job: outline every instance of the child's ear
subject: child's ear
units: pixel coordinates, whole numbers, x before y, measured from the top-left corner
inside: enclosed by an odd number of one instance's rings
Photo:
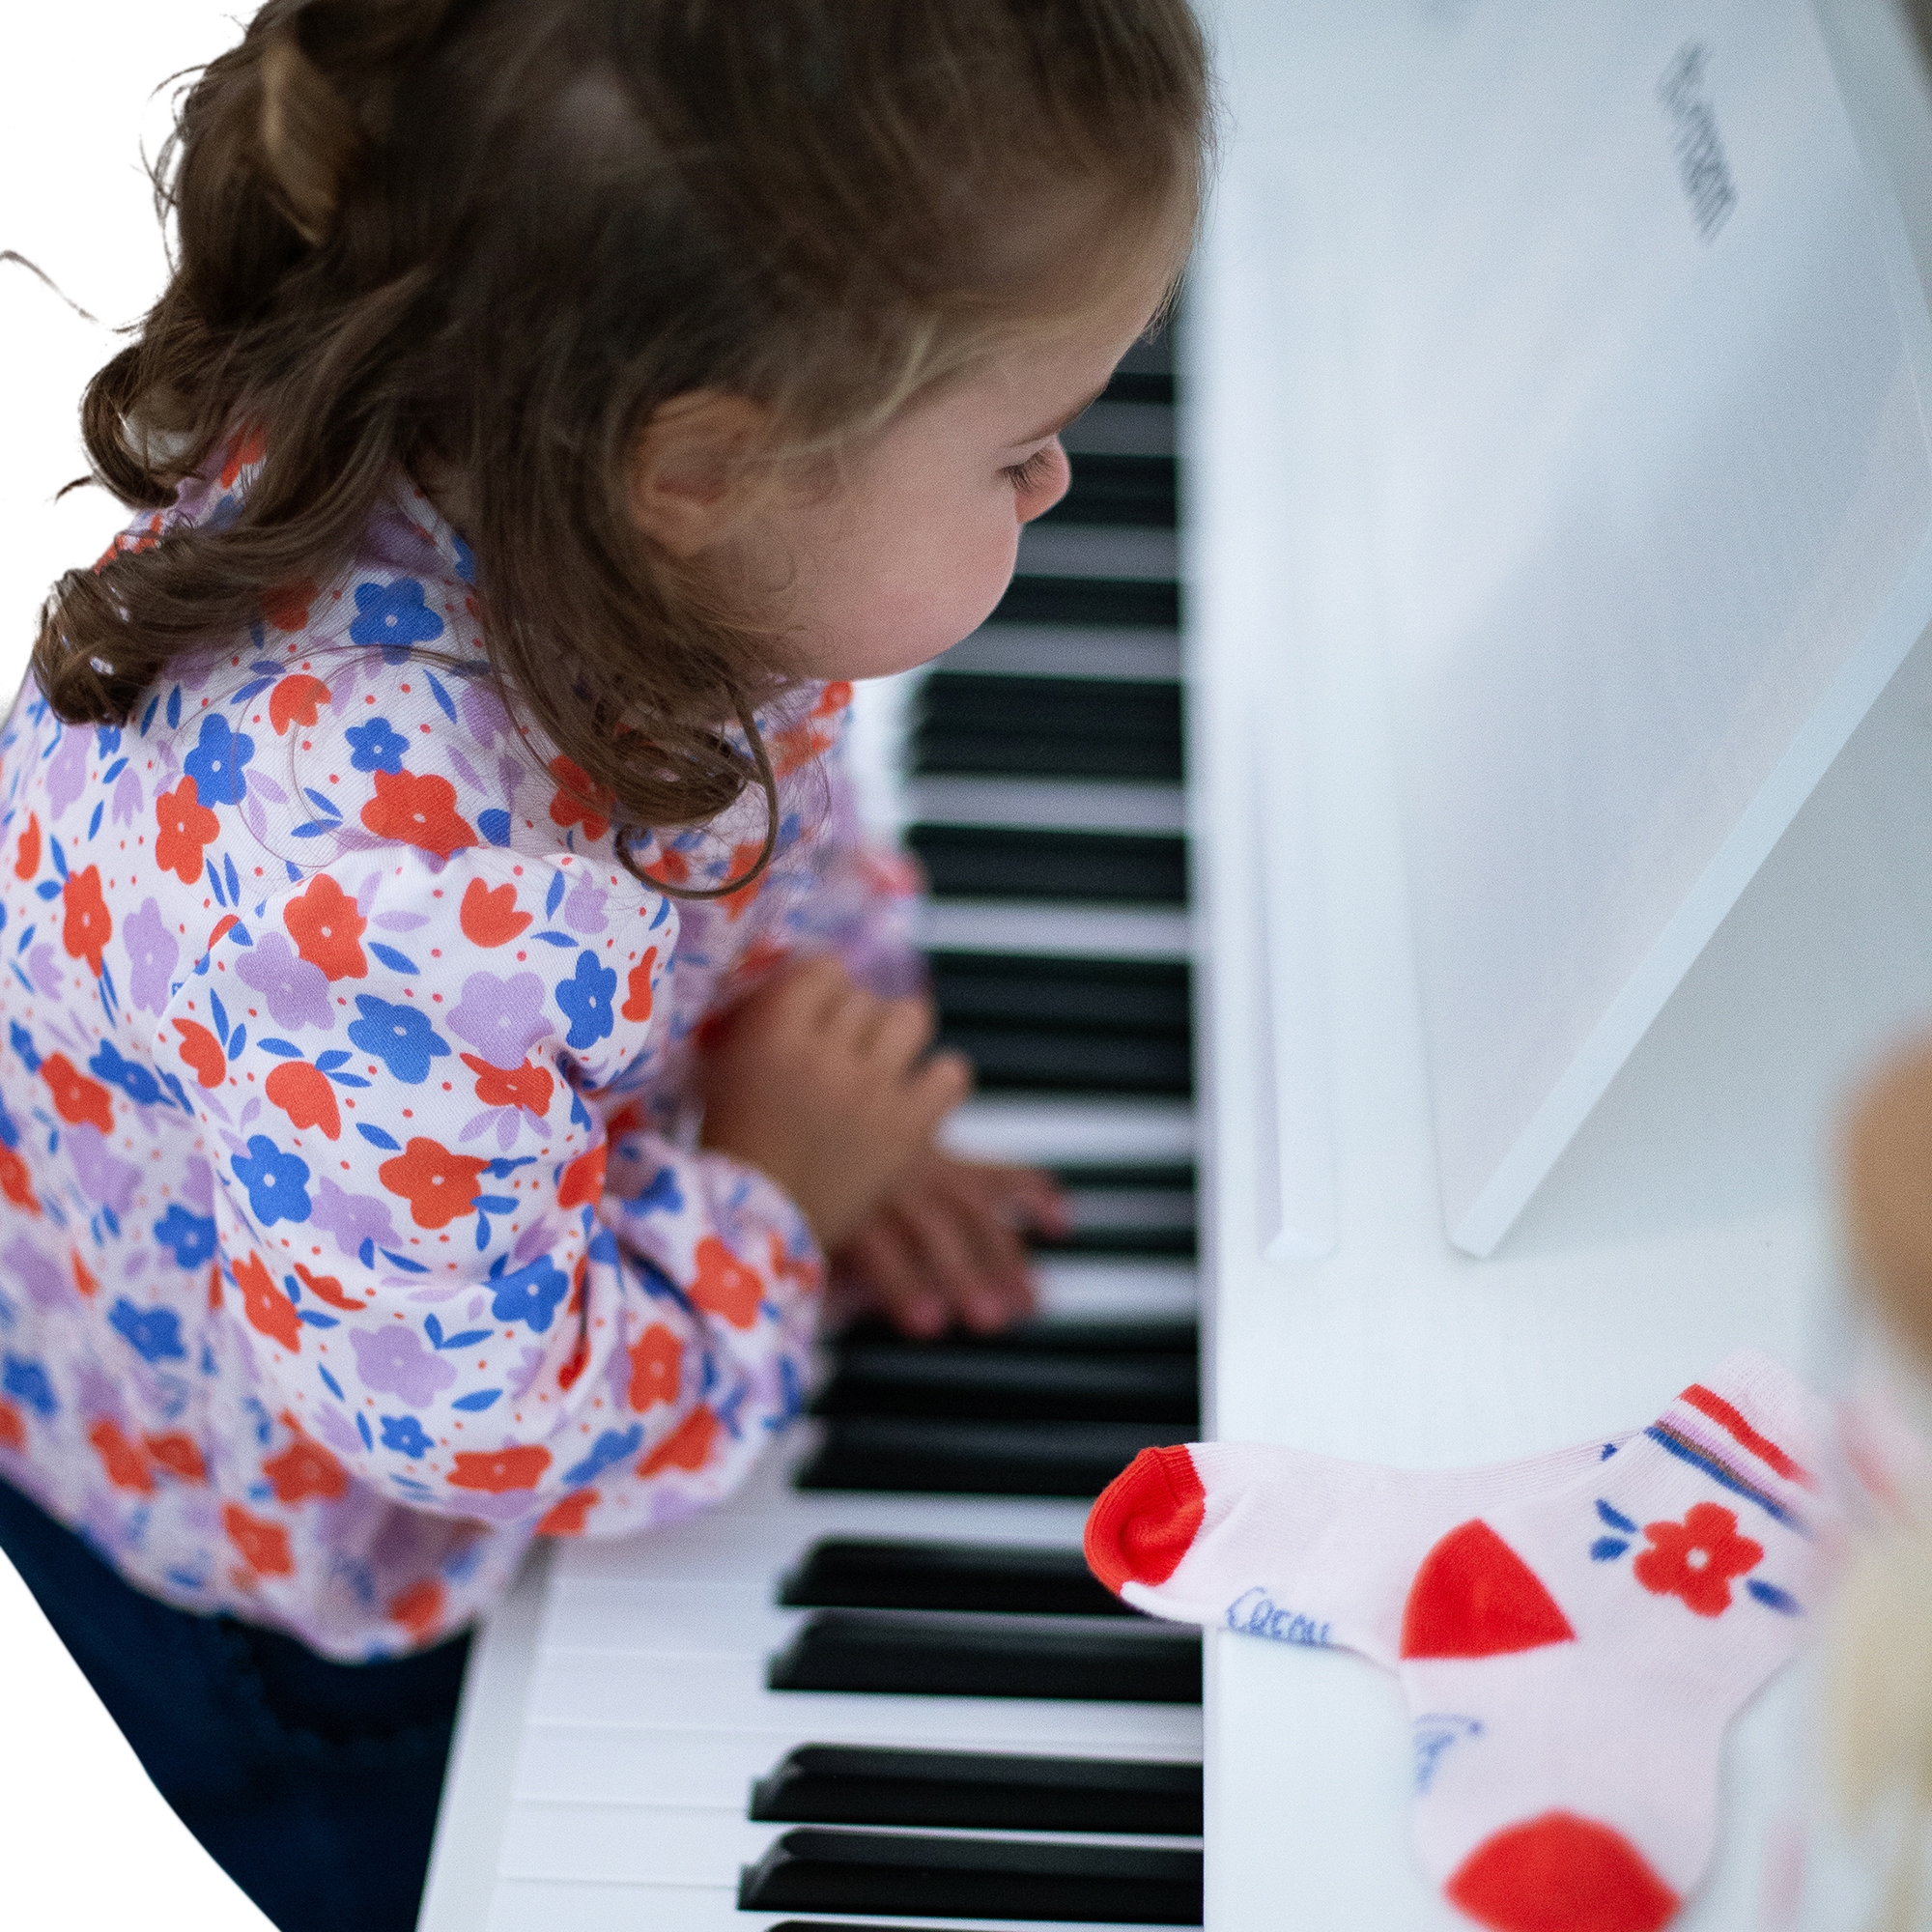
[[[730,534],[743,505],[749,464],[769,432],[769,412],[746,398],[715,390],[695,390],[658,407],[635,440],[628,469],[628,505],[631,522],[646,537],[680,558],[694,556]]]

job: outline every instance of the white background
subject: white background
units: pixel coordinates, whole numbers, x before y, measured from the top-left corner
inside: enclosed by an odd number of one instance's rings
[[[0,70],[0,248],[27,256],[100,325],[90,325],[20,267],[0,262],[0,339],[6,374],[0,396],[0,709],[10,700],[25,668],[41,599],[62,569],[91,563],[125,518],[119,504],[96,488],[52,501],[62,484],[84,471],[75,411],[84,382],[121,342],[110,328],[135,320],[160,291],[166,261],[141,156],[156,152],[169,125],[167,78],[239,39],[238,18],[206,0],[94,0],[59,7],[14,0],[8,12]],[[162,1803],[12,1569],[0,1558],[0,1890],[9,1926],[201,1932],[266,1932],[268,1922],[213,1865]]]

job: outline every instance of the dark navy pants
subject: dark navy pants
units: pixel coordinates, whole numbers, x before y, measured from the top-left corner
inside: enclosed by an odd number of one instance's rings
[[[467,1635],[404,1660],[353,1666],[324,1660],[289,1636],[233,1620],[183,1612],[132,1587],[75,1535],[0,1481],[0,1543],[167,1802],[204,1846],[283,1932],[411,1932],[416,1918],[468,1647]]]

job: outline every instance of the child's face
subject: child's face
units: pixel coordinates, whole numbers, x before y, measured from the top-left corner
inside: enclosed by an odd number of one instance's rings
[[[1020,528],[1065,496],[1070,473],[1057,432],[1100,392],[1119,359],[1145,329],[1161,291],[1150,285],[1124,290],[1100,312],[1055,328],[906,411],[862,451],[848,458],[836,488],[806,475],[773,497],[732,543],[746,582],[772,586],[793,625],[788,635],[803,672],[824,679],[862,679],[895,673],[932,659],[979,627],[1003,595],[1014,569]]]

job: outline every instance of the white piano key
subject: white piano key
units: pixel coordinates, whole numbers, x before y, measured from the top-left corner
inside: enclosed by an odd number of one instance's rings
[[[1179,679],[1181,664],[1179,633],[1162,630],[990,624],[974,633],[938,659],[930,668],[985,674],[1077,677],[1151,681]]]
[[[731,1884],[696,1887],[576,1883],[539,1880],[505,1880],[499,1889],[486,1932],[765,1932],[793,1921],[853,1923],[851,1913],[825,1920],[821,1915],[791,1912],[741,1913],[736,1910],[735,1872]],[[1048,1932],[1049,1921],[920,1918],[919,1932]],[[1158,1928],[1119,1922],[1081,1922],[1077,1932],[1158,1932]],[[902,1914],[888,1921],[895,1926],[904,1922]]]
[[[700,1886],[761,1859],[774,1840],[795,1825],[753,1822],[742,1815],[742,1807],[648,1806],[520,1800],[513,1807],[499,1864],[504,1876],[522,1879],[574,1879],[593,1882]],[[1003,1833],[1031,1841],[1199,1849],[1199,1839],[1107,1833]],[[930,1835],[975,1835],[935,1830]]]
[[[852,1739],[802,1734],[795,1728],[750,1731],[536,1724],[528,1728],[517,1765],[514,1796],[520,1800],[595,1804],[717,1806],[744,1813],[753,1784],[776,1768],[789,1752],[805,1744],[841,1745]],[[995,1750],[1005,1754],[1094,1756],[1101,1753],[1070,1746],[1044,1746],[1037,1727],[1029,1724],[1006,1739],[963,1738],[950,1730],[895,1740],[902,1748]],[[1103,1753],[1110,1758],[1199,1762],[1197,1750],[1164,1748],[1150,1739],[1137,1739]]]
[[[959,898],[923,903],[916,921],[917,942],[924,950],[1183,961],[1191,955],[1193,927],[1187,912],[1128,908],[1097,903],[1011,901]]]
[[[1135,1741],[1153,1742],[1160,1755],[1199,1756],[1202,1719],[1199,1706],[999,1698],[939,1697],[767,1690],[743,1659],[700,1656],[666,1659],[622,1652],[559,1651],[544,1648],[533,1677],[527,1708],[530,1722],[564,1726],[756,1731],[790,1730],[797,1738],[862,1744],[900,1744],[946,1735],[966,1747],[998,1748],[1018,1736],[1029,1737],[1036,1748],[1112,1754]]]
[[[1100,781],[952,777],[930,777],[914,781],[904,788],[906,822],[1150,835],[1184,836],[1186,828],[1185,789],[1173,785]]]
[[[1034,523],[1021,529],[1016,574],[1114,580],[1171,582],[1178,577],[1178,540],[1176,531],[1151,527],[1088,526]]]
[[[948,1149],[965,1157],[1058,1164],[1084,1162],[1148,1163],[1193,1158],[1196,1145],[1194,1112],[1187,1103],[1126,1098],[1101,1101],[1049,1096],[1010,1095],[970,1100],[947,1120],[941,1134]]]
[[[1175,453],[1175,414],[1173,405],[1099,401],[1060,433],[1063,446],[1069,455],[1101,454],[1170,456]]]
[[[1049,1320],[1157,1319],[1197,1313],[1200,1301],[1199,1277],[1192,1262],[1121,1261],[1097,1258],[1061,1258],[1034,1264],[1037,1315]]]

